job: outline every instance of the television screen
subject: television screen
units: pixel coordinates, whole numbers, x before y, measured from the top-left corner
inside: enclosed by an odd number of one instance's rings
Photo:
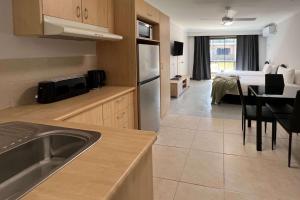
[[[176,41],[174,43],[173,52],[173,56],[179,56],[183,55],[183,49],[184,43]]]

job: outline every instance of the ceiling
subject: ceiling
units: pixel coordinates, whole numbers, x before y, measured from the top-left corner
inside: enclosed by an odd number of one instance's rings
[[[223,31],[225,30],[236,31],[260,30],[265,26],[271,23],[277,23],[300,11],[300,0],[145,0],[167,14],[168,14],[175,23],[183,27],[187,32],[212,31]],[[225,14],[225,6],[230,6],[233,10],[237,11],[236,17],[255,17],[258,19],[253,22],[236,22],[230,26],[223,26],[221,23],[221,19]]]

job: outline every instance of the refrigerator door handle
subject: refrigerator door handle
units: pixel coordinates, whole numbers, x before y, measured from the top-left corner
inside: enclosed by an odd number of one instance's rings
[[[150,82],[159,78],[161,77],[159,76],[155,76],[155,77],[148,79],[138,83],[139,86]]]

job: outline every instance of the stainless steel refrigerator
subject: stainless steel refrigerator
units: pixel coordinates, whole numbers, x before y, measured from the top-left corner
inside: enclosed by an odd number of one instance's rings
[[[142,130],[158,131],[160,127],[160,76],[159,53],[159,45],[154,45],[138,44],[138,84],[139,118],[139,128]]]

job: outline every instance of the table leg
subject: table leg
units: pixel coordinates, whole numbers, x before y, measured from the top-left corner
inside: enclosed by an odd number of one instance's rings
[[[262,103],[260,98],[256,98],[257,110],[256,112],[257,116],[257,132],[256,130],[257,134],[257,151],[262,151]]]

